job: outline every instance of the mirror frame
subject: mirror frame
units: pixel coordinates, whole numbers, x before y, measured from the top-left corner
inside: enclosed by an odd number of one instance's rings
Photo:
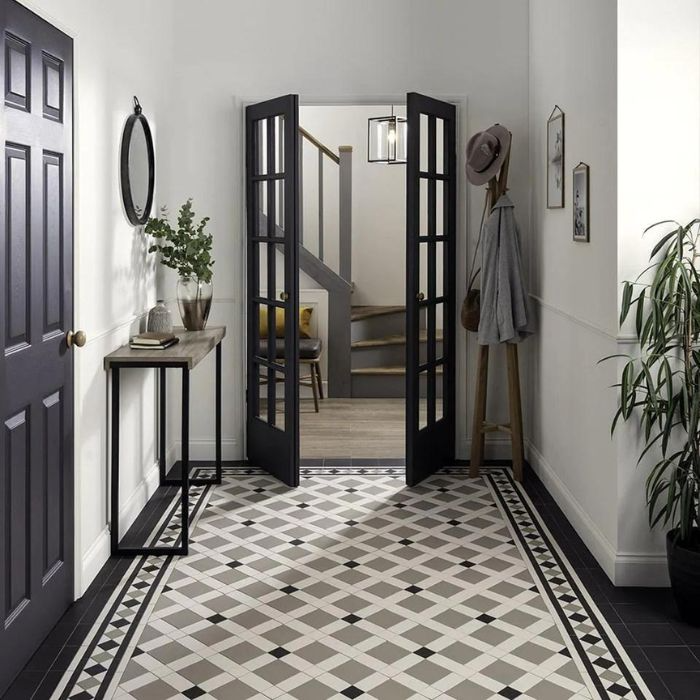
[[[127,218],[133,226],[145,225],[149,218],[153,202],[155,175],[155,161],[153,141],[148,121],[142,113],[142,108],[137,98],[134,96],[134,113],[129,116],[123,130],[120,155],[120,180],[123,204]],[[140,218],[135,209],[131,191],[131,182],[129,174],[129,156],[132,134],[137,122],[141,122],[146,142],[148,165],[148,190],[145,208]]]

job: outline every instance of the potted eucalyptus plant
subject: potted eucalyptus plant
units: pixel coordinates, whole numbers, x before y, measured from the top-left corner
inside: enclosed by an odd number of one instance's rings
[[[183,324],[188,331],[203,330],[206,326],[213,298],[212,269],[214,262],[211,256],[212,235],[205,230],[210,217],[204,217],[197,225],[191,197],[180,207],[176,229],[169,223],[167,207],[161,207],[161,217],[149,218],[144,231],[156,240],[149,248],[149,253],[158,252],[163,265],[177,271],[179,277],[177,285],[177,301]]]
[[[693,624],[700,625],[700,525],[698,507],[700,480],[700,273],[697,268],[700,258],[700,220],[696,219],[685,225],[672,221],[657,222],[646,231],[661,226],[671,227],[660,238],[651,252],[649,267],[633,282],[624,282],[621,306],[620,324],[633,315],[640,351],[638,356],[617,355],[626,358],[619,383],[620,405],[612,423],[612,433],[621,420],[638,418],[644,442],[637,464],[647,455],[655,454],[656,460],[646,480],[646,496],[650,527],[662,524],[667,530],[667,558],[672,589],[681,617]]]

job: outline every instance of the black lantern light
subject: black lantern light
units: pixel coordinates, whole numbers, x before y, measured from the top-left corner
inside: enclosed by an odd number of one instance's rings
[[[391,164],[405,164],[407,159],[407,119],[394,116],[394,110],[392,105],[391,116],[376,117],[368,119],[368,162],[379,162]]]

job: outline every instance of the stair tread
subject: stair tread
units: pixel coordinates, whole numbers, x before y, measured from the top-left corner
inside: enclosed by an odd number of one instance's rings
[[[398,345],[402,345],[406,343],[406,336],[402,334],[396,334],[383,337],[353,341],[350,346],[354,349],[371,348]],[[420,342],[427,342],[427,330],[421,330],[419,338]],[[436,340],[440,343],[443,339],[442,331],[436,331]]]
[[[373,317],[398,313],[405,313],[405,306],[382,306],[360,305],[354,305],[351,310],[351,320],[354,321]]]
[[[357,375],[372,375],[395,376],[405,375],[406,371],[405,366],[378,366],[374,367],[353,368],[350,374]],[[440,365],[437,369],[437,374],[442,374],[444,369]]]

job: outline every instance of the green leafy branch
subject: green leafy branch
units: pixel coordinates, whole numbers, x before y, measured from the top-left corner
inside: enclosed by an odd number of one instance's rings
[[[177,221],[177,228],[173,228],[169,221],[167,207],[161,207],[161,217],[149,218],[144,231],[156,240],[149,248],[150,253],[158,252],[163,265],[177,271],[180,277],[195,279],[207,283],[211,282],[214,261],[211,256],[213,236],[205,230],[210,217],[203,217],[199,223],[195,225],[195,213],[192,206],[192,200],[190,197],[180,208]]]

